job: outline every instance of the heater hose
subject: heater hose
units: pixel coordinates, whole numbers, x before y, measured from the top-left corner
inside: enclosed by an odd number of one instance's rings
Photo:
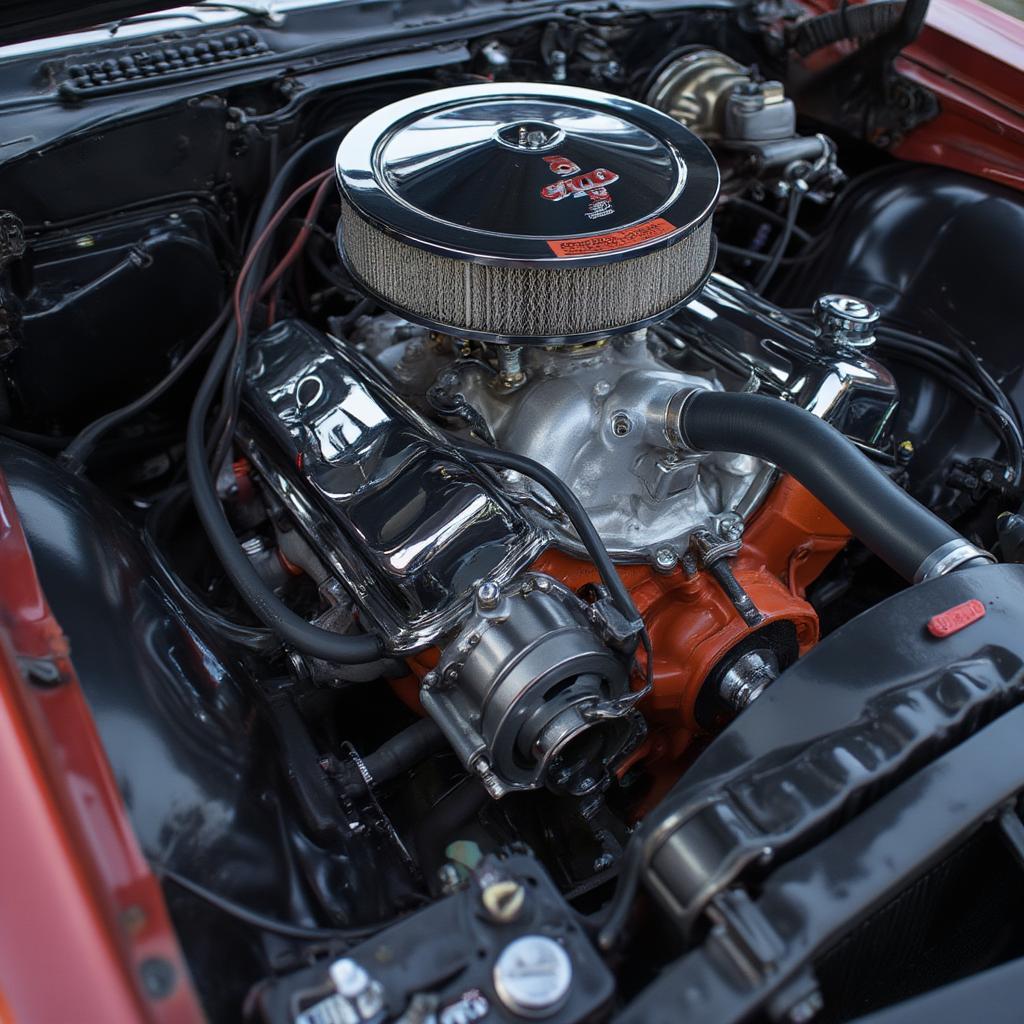
[[[695,450],[735,452],[764,459],[794,477],[816,497],[870,550],[908,581],[919,582],[971,564],[992,560],[991,556],[971,544],[953,528],[901,489],[836,429],[803,408],[767,396],[702,391],[692,391],[679,407],[677,431],[684,444]]]

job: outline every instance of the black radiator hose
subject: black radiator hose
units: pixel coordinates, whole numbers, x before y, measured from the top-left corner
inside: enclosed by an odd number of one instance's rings
[[[401,731],[364,758],[363,763],[376,785],[383,785],[403,775],[432,755],[448,748],[448,743],[441,730],[432,719],[423,718]]]
[[[705,391],[696,391],[683,398],[678,416],[678,435],[693,450],[741,453],[761,458],[789,474],[821,501],[861,542],[905,579],[915,582],[967,565],[992,560],[990,555],[974,547],[953,528],[902,490],[836,429],[803,408],[766,396]]]

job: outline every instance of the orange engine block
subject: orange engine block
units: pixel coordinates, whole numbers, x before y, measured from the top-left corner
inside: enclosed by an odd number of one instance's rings
[[[655,802],[676,779],[705,731],[697,715],[697,699],[706,680],[729,653],[757,632],[782,622],[792,624],[799,654],[805,653],[819,638],[819,619],[804,595],[807,587],[849,540],[849,531],[816,499],[789,476],[781,478],[746,529],[741,550],[731,562],[732,572],[764,618],[757,626],[749,627],[714,577],[707,570],[689,574],[682,568],[663,574],[646,565],[623,565],[618,568],[650,633],[654,655],[653,691],[640,706],[650,727],[648,738],[620,769],[623,773],[642,760],[656,781],[638,814]],[[532,567],[555,578],[576,591],[601,581],[593,564],[549,548]],[[436,648],[409,659],[415,675],[393,683],[403,701],[418,709],[418,681],[439,659]]]
[[[651,729],[649,738],[622,770],[642,759],[658,778],[657,793],[650,796],[651,803],[676,779],[693,743],[703,731],[696,714],[697,700],[704,682],[728,653],[755,633],[781,621],[793,624],[800,655],[804,653],[819,639],[818,617],[804,596],[806,590],[849,539],[849,532],[824,506],[791,477],[782,478],[749,524],[740,553],[731,561],[734,575],[764,617],[756,627],[748,626],[715,579],[705,570],[688,576],[682,567],[664,575],[647,566],[620,566],[619,571],[647,625],[654,650],[653,691],[641,706]],[[594,565],[550,549],[535,563],[535,568],[565,582],[575,590],[598,581]]]

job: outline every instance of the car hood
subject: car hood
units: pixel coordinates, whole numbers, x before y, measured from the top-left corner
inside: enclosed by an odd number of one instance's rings
[[[67,33],[126,18],[173,8],[178,5],[167,0],[102,0],[90,3],[82,3],[75,0],[4,0],[0,5],[0,45]]]

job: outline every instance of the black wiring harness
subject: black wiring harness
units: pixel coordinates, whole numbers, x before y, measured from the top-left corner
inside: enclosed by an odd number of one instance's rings
[[[876,329],[876,351],[890,361],[915,367],[970,404],[995,433],[1005,452],[1009,476],[1004,481],[1009,490],[1019,490],[1024,480],[1024,426],[1018,409],[975,352],[969,342],[950,333],[947,341],[928,337],[909,325],[882,322]],[[791,276],[803,266],[820,259],[827,250],[842,222],[845,205],[836,204],[819,232],[812,235],[796,224],[802,201],[802,193],[793,188],[787,195],[784,211],[780,213],[744,197],[728,197],[727,205],[747,212],[776,227],[775,239],[767,252],[719,241],[718,248],[724,255],[754,264],[757,268],[751,283],[756,291],[763,293],[776,281],[780,271],[787,271],[777,285],[784,288]],[[892,172],[890,167],[882,166],[852,179],[846,191],[847,195]],[[812,321],[810,308],[785,308],[786,313],[797,319]],[[800,243],[797,252],[789,253],[794,241]]]

